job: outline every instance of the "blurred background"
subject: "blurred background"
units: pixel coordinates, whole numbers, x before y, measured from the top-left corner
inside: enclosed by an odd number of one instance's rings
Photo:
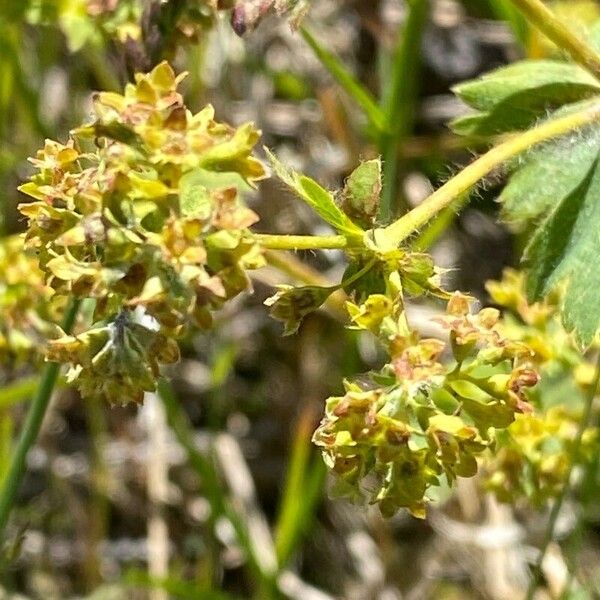
[[[277,284],[295,279],[289,263],[286,274],[272,267],[256,274],[254,295],[239,298],[218,315],[215,330],[187,338],[181,362],[168,371],[177,395],[164,406],[150,394],[143,407],[112,408],[82,400],[70,389],[56,393],[37,446],[29,456],[28,471],[11,524],[9,559],[0,564],[0,599],[147,598],[347,600],[502,599],[521,597],[545,522],[545,511],[500,504],[465,479],[453,496],[442,491],[424,523],[402,513],[385,521],[375,509],[330,497],[325,467],[310,439],[327,397],[340,392],[343,377],[380,365],[381,356],[373,340],[342,328],[336,306],[308,318],[296,337],[282,338],[280,324],[270,319],[262,304]],[[415,206],[490,142],[484,138],[454,136],[445,124],[466,111],[450,90],[454,84],[525,56],[540,57],[552,52],[503,0],[430,0],[412,29],[407,30],[407,3],[401,0],[314,0],[304,24],[315,43],[333,53],[382,104],[391,95],[401,46],[405,86],[397,96],[397,144],[377,140],[366,118],[330,75],[307,40],[284,19],[269,16],[241,38],[233,32],[226,9],[214,20],[203,1],[65,0],[6,0],[0,9],[0,185],[3,195],[0,222],[2,236],[23,230],[17,187],[30,173],[27,160],[47,137],[64,141],[69,130],[87,118],[93,90],[119,90],[135,70],[147,70],[164,57],[189,74],[183,85],[188,104],[194,111],[212,102],[218,120],[237,124],[253,120],[263,132],[263,142],[286,163],[336,190],[361,159],[384,154],[387,176],[395,178],[404,207]],[[495,199],[505,174],[497,173],[481,187],[463,212],[450,211],[423,243],[449,272],[448,284],[486,299],[484,283],[518,261],[521,240],[497,224]],[[320,222],[274,180],[266,180],[249,202],[261,217],[258,230],[282,233],[327,233]],[[28,371],[0,373],[0,473],[4,470],[38,375]],[[592,502],[578,531],[581,543],[577,568],[585,585],[573,585],[571,598],[600,598],[600,544]],[[301,276],[338,280],[346,267],[343,254],[330,251],[294,255]],[[568,560],[557,546],[551,548],[543,599],[564,586]],[[572,0],[555,3],[577,28],[600,17],[598,3]],[[573,504],[559,522],[559,535],[568,536],[575,526]],[[423,304],[411,308],[415,324],[424,323],[435,309]],[[166,29],[166,22],[185,4],[185,16]]]

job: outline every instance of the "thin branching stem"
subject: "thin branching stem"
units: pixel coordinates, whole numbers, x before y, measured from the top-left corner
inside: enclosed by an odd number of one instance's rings
[[[600,383],[600,354],[599,352],[594,377],[586,398],[582,417],[579,423],[570,453],[570,462],[565,477],[564,486],[555,501],[551,511],[538,558],[534,567],[531,580],[527,591],[526,600],[533,600],[538,584],[544,560],[555,533],[556,526],[561,509],[567,496],[571,489],[572,481],[572,474],[579,461],[585,431],[590,427],[593,413],[593,405]]]
[[[306,235],[287,235],[265,234],[255,234],[255,239],[264,249],[275,250],[295,250],[342,249],[349,246],[349,241],[347,237],[342,235],[316,236]]]
[[[600,103],[593,103],[578,111],[564,117],[549,120],[540,125],[522,133],[513,136],[486,153],[465,168],[427,198],[417,207],[382,230],[386,246],[397,246],[417,232],[442,210],[450,205],[498,167],[536,145],[567,134],[592,124],[600,120]],[[350,247],[360,247],[362,240],[341,235],[320,236],[255,234],[255,239],[263,248],[273,250],[291,250],[344,249]]]
[[[41,381],[28,413],[19,439],[14,451],[13,459],[0,492],[0,540],[2,538],[22,480],[26,470],[26,461],[29,451],[37,439],[46,411],[57,381],[61,366],[57,363],[48,363],[44,370]],[[62,326],[64,331],[68,333],[72,329],[79,310],[80,300],[71,298],[65,314]]]

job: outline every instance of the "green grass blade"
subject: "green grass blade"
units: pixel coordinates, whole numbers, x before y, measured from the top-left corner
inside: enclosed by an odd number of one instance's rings
[[[386,122],[384,113],[378,105],[376,100],[372,95],[343,64],[337,57],[322,46],[306,28],[302,28],[301,32],[305,40],[322,64],[346,92],[356,103],[361,108],[371,124],[380,132],[384,131],[386,126]]]
[[[59,363],[47,363],[39,385],[37,389],[15,448],[12,462],[9,468],[0,493],[0,536],[3,536],[19,488],[26,470],[26,459],[29,451],[37,439],[46,411],[59,376],[60,368]],[[79,299],[71,298],[64,316],[63,329],[66,333],[70,332],[76,319],[80,304]]]
[[[136,569],[131,569],[124,574],[123,583],[129,587],[134,588],[161,589],[167,592],[170,597],[184,600],[188,600],[192,598],[195,600],[240,600],[240,596],[234,596],[226,592],[214,590],[202,590],[199,586],[173,576],[162,578],[156,578],[151,576],[143,571]]]
[[[204,493],[211,507],[211,517],[213,521],[220,516],[226,517],[231,523],[236,533],[238,543],[246,554],[251,571],[260,586],[269,592],[269,597],[275,583],[273,574],[264,572],[261,568],[261,562],[256,555],[253,543],[249,536],[247,527],[242,518],[230,503],[223,485],[212,459],[199,451],[194,440],[194,431],[187,415],[181,406],[169,382],[162,377],[158,383],[158,394],[164,405],[168,423],[178,441],[186,452],[189,463],[196,470],[202,481]]]
[[[318,457],[311,465],[311,458],[313,454],[311,440],[312,426],[311,410],[301,416],[293,442],[280,509],[275,529],[275,541],[277,556],[280,566],[284,567],[294,552],[303,534],[308,528],[314,516],[314,512],[322,492],[322,487],[326,471],[323,461]]]
[[[422,34],[429,14],[429,0],[413,0],[410,11],[394,54],[387,84],[383,92],[382,106],[386,120],[388,133],[384,134],[381,139],[380,148],[384,162],[383,187],[379,216],[382,223],[387,223],[399,213],[397,200],[398,194],[397,178],[398,174],[398,154],[401,143],[412,130],[415,117],[420,73],[420,54]]]
[[[506,21],[513,33],[516,39],[523,48],[527,47],[529,36],[529,30],[528,23],[514,6],[512,6],[508,0],[489,0],[491,8],[495,16],[500,20]]]

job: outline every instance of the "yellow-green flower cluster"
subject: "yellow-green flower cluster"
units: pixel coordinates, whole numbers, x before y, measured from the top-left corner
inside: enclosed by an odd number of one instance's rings
[[[496,430],[508,427],[519,414],[528,414],[531,410],[525,391],[539,382],[537,374],[527,363],[531,353],[526,346],[503,338],[498,329],[499,312],[488,308],[471,315],[469,298],[457,293],[448,302],[447,314],[438,321],[449,333],[449,344],[436,339],[421,339],[410,329],[405,315],[399,274],[391,274],[386,294],[371,295],[360,305],[348,303],[348,311],[355,327],[372,331],[382,340],[391,358],[381,371],[355,383],[346,383],[346,395],[328,399],[325,417],[314,435],[314,442],[322,448],[325,460],[338,477],[337,490],[351,496],[365,497],[379,506],[383,514],[391,515],[400,508],[407,508],[414,516],[425,517],[428,488],[439,484],[439,477],[445,475],[450,484],[458,477],[471,477],[477,472],[477,457],[495,442]]]
[[[494,492],[500,500],[510,502],[525,499],[537,506],[558,495],[564,487],[571,461],[585,462],[598,452],[598,431],[596,427],[589,427],[583,434],[581,456],[573,456],[573,445],[583,410],[584,396],[592,382],[594,367],[576,347],[573,338],[563,328],[558,311],[560,299],[557,294],[541,302],[528,303],[525,294],[525,279],[522,273],[507,269],[501,281],[489,282],[487,287],[493,301],[506,309],[501,325],[503,333],[528,344],[533,353],[531,359],[541,374],[541,383],[530,397],[536,413],[519,416],[497,439],[496,449],[485,466],[486,475],[483,480],[486,488]]]
[[[148,354],[156,339],[149,333],[140,334],[142,328],[157,335],[178,335],[190,322],[203,327],[211,325],[211,313],[250,285],[245,269],[260,266],[263,256],[246,229],[258,219],[242,202],[239,194],[264,176],[263,165],[250,155],[260,135],[250,123],[236,129],[215,121],[212,106],[192,115],[176,88],[183,76],[176,77],[168,63],[162,63],[147,75],[137,74],[135,83],[127,85],[124,95],[100,92],[94,102],[94,121],[74,131],[66,144],[49,141],[32,161],[38,172],[19,189],[35,200],[19,207],[29,221],[26,245],[36,249],[48,285],[60,296],[72,295],[95,300],[94,322],[105,329],[103,343],[91,343],[90,336],[75,349],[71,337],[53,342],[52,358],[68,358],[74,366],[71,376],[86,393],[96,388],[111,402],[125,403],[139,400],[139,390],[153,387],[144,376],[135,377],[127,393],[117,386],[109,391],[97,384],[97,351],[108,351],[117,362],[126,341],[129,363],[139,359],[146,373],[157,371]],[[177,354],[171,351],[157,357],[158,362],[170,362]]]
[[[564,487],[573,458],[580,463],[589,461],[598,450],[598,433],[595,427],[588,428],[583,434],[581,455],[573,457],[573,446],[577,433],[582,412],[562,406],[555,406],[540,415],[531,414],[518,416],[514,423],[498,437],[497,446],[486,465],[487,476],[484,481],[486,489],[493,491],[500,501],[513,503],[521,498],[526,498],[535,506],[540,506],[549,499],[556,498]]]

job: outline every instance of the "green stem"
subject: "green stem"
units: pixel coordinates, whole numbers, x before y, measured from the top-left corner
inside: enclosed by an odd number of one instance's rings
[[[377,258],[371,258],[362,268],[347,279],[342,281],[337,287],[340,288],[344,288],[350,285],[355,282],[361,278],[366,274],[374,267],[377,262]]]
[[[578,463],[585,432],[590,426],[593,412],[593,402],[600,384],[600,352],[597,361],[594,379],[588,391],[582,416],[570,452],[570,462],[565,477],[564,485],[552,508],[538,558],[535,565],[530,583],[527,591],[526,600],[533,600],[538,584],[544,560],[554,536],[557,521],[562,507],[572,485],[572,474],[575,467]]]
[[[420,70],[420,52],[422,35],[429,11],[429,0],[414,0],[411,4],[409,15],[403,28],[393,59],[393,68],[383,101],[383,109],[386,116],[388,134],[384,133],[381,138],[380,149],[384,160],[383,186],[379,216],[381,222],[387,223],[398,214],[398,158],[400,145],[412,130],[415,116]]]
[[[299,235],[283,235],[261,234],[255,234],[254,238],[264,249],[279,250],[302,250],[335,249],[344,249],[350,245],[349,241],[345,236],[339,235],[321,236]]]
[[[42,423],[60,371],[60,365],[56,363],[48,363],[44,370],[41,382],[26,418],[20,437],[14,451],[14,456],[0,493],[0,539],[2,538],[19,488],[26,470],[26,459],[29,451],[37,439]],[[66,310],[62,326],[64,331],[69,333],[73,326],[79,309],[80,300],[72,298]]]
[[[376,239],[381,233],[387,247],[397,246],[416,232],[438,213],[475,185],[496,168],[508,160],[528,150],[535,145],[566,134],[595,122],[600,118],[600,103],[596,103],[584,109],[564,117],[550,120],[510,139],[494,148],[469,165],[410,212],[382,230],[376,230]]]
[[[329,280],[313,267],[302,262],[293,255],[280,251],[267,250],[264,254],[267,263],[290,277],[305,284],[326,287],[333,285]]]
[[[546,5],[540,0],[509,0],[518,8],[531,24],[537,28],[561,49],[568,53],[572,59],[586,69],[597,78],[600,79],[600,55],[595,49],[585,42],[582,36],[578,35],[566,27]]]

